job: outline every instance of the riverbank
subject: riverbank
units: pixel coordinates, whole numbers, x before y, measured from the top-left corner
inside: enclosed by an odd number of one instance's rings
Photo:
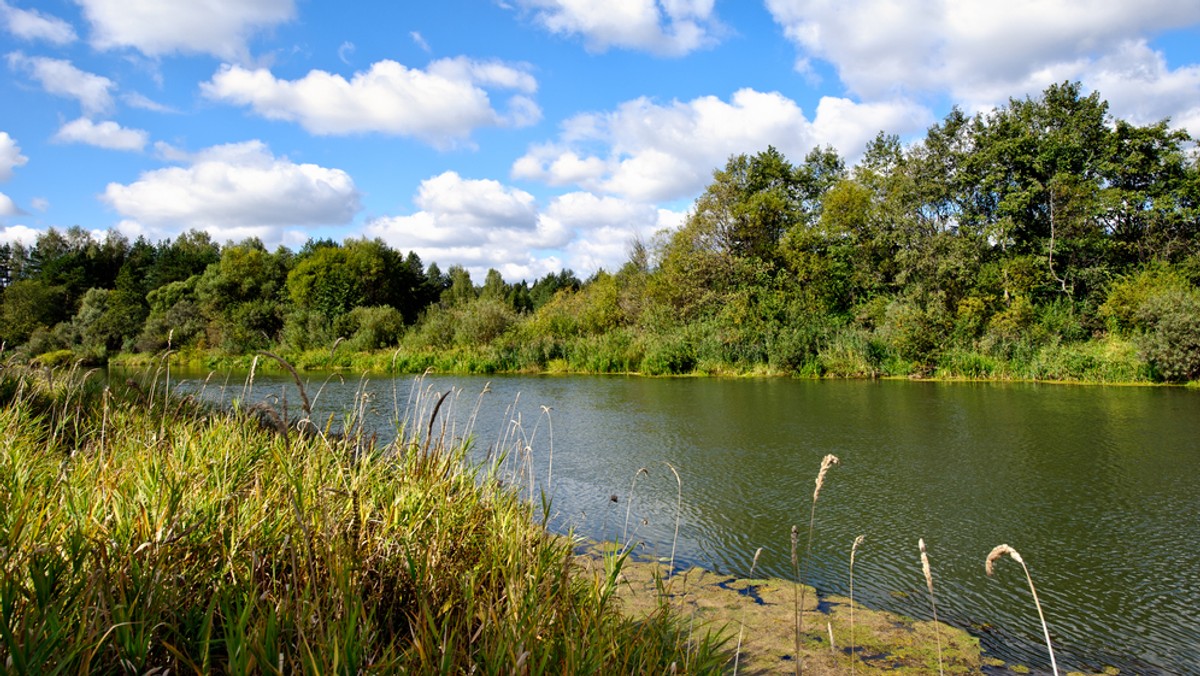
[[[548,672],[587,673],[714,673],[726,660],[719,635],[688,626],[665,607],[635,622],[620,613],[611,586],[576,567],[570,543],[546,533],[531,505],[487,471],[470,469],[463,459],[464,448],[418,432],[430,430],[440,402],[427,402],[413,411],[427,426],[416,425],[398,443],[379,448],[351,421],[338,436],[311,425],[306,399],[299,412],[265,404],[230,413],[163,396],[162,381],[106,387],[79,369],[47,370],[7,365],[0,369],[0,658],[9,673],[85,672],[388,673]]]
[[[642,369],[643,360],[601,358],[595,353],[587,353],[587,359],[530,360],[516,357],[511,350],[464,348],[437,350],[404,350],[355,351],[344,348],[282,353],[289,363],[301,371],[383,375],[418,374],[433,372],[450,375],[593,375],[713,377],[752,377],[882,379],[902,379],[949,382],[1032,382],[1062,384],[1138,386],[1160,386],[1165,384],[1154,379],[1151,367],[1138,359],[1136,347],[1128,341],[1111,337],[1101,340],[1046,347],[1020,361],[1007,360],[979,353],[960,351],[947,354],[936,366],[921,368],[907,362],[874,365],[860,358],[849,362],[831,357],[822,367],[797,372],[764,364],[749,368],[715,362],[695,363],[685,370]],[[107,362],[112,366],[142,370],[158,368],[166,363],[196,371],[243,372],[260,369],[270,372],[284,372],[278,364],[259,353],[232,355],[210,350],[185,349],[164,355],[129,353],[114,356]],[[73,355],[68,351],[39,359],[47,365],[70,365]]]

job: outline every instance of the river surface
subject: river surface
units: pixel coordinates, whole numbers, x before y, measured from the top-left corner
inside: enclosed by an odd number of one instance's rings
[[[985,577],[984,559],[995,544],[1008,543],[1024,556],[1044,608],[1060,670],[1096,671],[1115,665],[1124,674],[1200,674],[1200,391],[1180,389],[988,383],[617,377],[411,377],[362,379],[304,374],[320,420],[355,409],[381,440],[393,437],[400,421],[425,431],[437,396],[451,393],[439,411],[433,433],[473,439],[472,457],[482,462],[504,457],[503,470],[513,483],[550,498],[550,527],[589,538],[635,542],[640,556],[675,557],[676,567],[696,565],[734,576],[748,576],[756,548],[764,548],[755,576],[792,578],[790,530],[798,524],[803,555],[813,506],[814,480],[823,456],[834,453],[842,463],[829,471],[817,503],[806,581],[825,594],[847,595],[849,553],[856,535],[866,536],[855,557],[855,599],[869,606],[927,619],[931,614],[917,541],[927,542],[940,618],[979,635],[987,654],[1043,673],[1050,669],[1036,612],[1021,566],[1007,557],[996,564],[996,577]],[[172,388],[251,403],[265,399],[279,403],[289,378],[258,375],[249,389],[244,376],[185,377],[175,373]],[[299,396],[293,388],[285,395],[297,417]]]

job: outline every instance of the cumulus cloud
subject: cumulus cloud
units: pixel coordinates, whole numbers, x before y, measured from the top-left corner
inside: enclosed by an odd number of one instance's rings
[[[132,184],[109,183],[101,199],[126,219],[120,229],[130,234],[151,234],[157,237],[172,236],[192,228],[209,231],[218,240],[257,237],[268,243],[280,243],[285,228],[347,224],[360,209],[360,196],[350,176],[344,171],[311,164],[297,164],[284,157],[275,157],[261,141],[250,141],[213,147],[192,155],[187,166],[171,167],[145,172]]]
[[[444,267],[456,264],[465,266],[476,281],[481,281],[489,268],[497,268],[507,280],[535,279],[568,266],[580,270],[619,266],[627,255],[628,241],[635,235],[654,233],[659,224],[659,213],[654,207],[580,192],[555,197],[541,210],[530,193],[489,179],[467,179],[452,171],[424,180],[414,200],[419,210],[412,214],[373,219],[364,227],[366,236],[379,237],[398,249],[415,251],[426,261],[435,261]]]
[[[19,144],[6,132],[0,131],[0,182],[9,181],[12,177],[14,168],[27,164],[28,158],[21,154]]]
[[[846,99],[826,97],[819,102],[815,116],[810,120],[795,102],[779,93],[741,89],[727,101],[712,96],[660,104],[644,97],[623,103],[612,112],[583,114],[566,121],[556,142],[535,145],[512,165],[513,177],[541,181],[553,185],[577,185],[591,191],[615,195],[640,202],[694,198],[711,179],[712,170],[721,167],[732,154],[760,152],[772,144],[797,163],[814,146],[831,144],[847,157],[855,158],[880,130],[898,133],[920,130],[932,116],[926,109],[907,101],[860,104]]]
[[[19,38],[26,40],[44,40],[57,45],[69,44],[77,39],[75,31],[69,23],[59,18],[45,14],[36,10],[26,10],[14,7],[0,0],[0,17],[9,32]]]
[[[91,43],[99,49],[132,48],[152,57],[176,53],[210,54],[226,60],[248,62],[247,40],[256,32],[290,20],[295,16],[294,0],[206,0],[202,2],[163,2],[159,0],[77,0],[92,28]]]
[[[12,52],[6,56],[11,69],[23,71],[39,82],[45,91],[51,94],[79,100],[85,114],[93,114],[106,112],[112,108],[113,100],[109,90],[115,87],[115,83],[108,78],[83,71],[75,67],[70,61],[45,57],[29,57],[20,52]]]
[[[834,65],[842,82],[856,95],[872,100],[902,95],[946,92],[969,108],[983,108],[1006,101],[1008,97],[1036,93],[1052,82],[1081,77],[1097,59],[1112,57],[1115,47],[1159,31],[1193,25],[1200,20],[1200,4],[1161,0],[1146,0],[1136,3],[1103,2],[1051,3],[1023,0],[999,3],[988,0],[933,0],[917,3],[898,3],[893,0],[766,0],[767,8],[799,50],[798,65],[803,69],[815,58]]]
[[[593,2],[589,0],[516,0],[516,6],[531,15],[538,24],[555,34],[582,37],[589,51],[602,52],[612,48],[638,50],[664,56],[680,56],[716,43],[722,29],[713,12],[714,0],[609,0],[605,2]]]
[[[1195,137],[1200,137],[1200,65],[1189,65],[1171,71],[1161,53],[1151,49],[1145,41],[1133,41],[1122,44],[1111,54],[1088,66],[1082,80],[1091,88],[1100,92],[1110,103],[1110,109],[1114,115],[1138,124],[1148,124],[1170,117],[1172,126],[1185,128]]]
[[[14,168],[22,166],[28,161],[27,157],[21,155],[19,146],[13,138],[6,132],[0,132],[0,183],[12,179]],[[23,213],[8,195],[0,192],[0,217],[14,216]],[[4,241],[1,233],[0,241]]]
[[[441,148],[465,141],[474,129],[484,126],[525,126],[540,118],[540,111],[529,95],[535,92],[538,84],[526,68],[495,61],[478,61],[462,58],[434,60],[425,70],[410,68],[391,60],[380,61],[349,79],[317,69],[298,80],[277,79],[269,70],[226,65],[201,87],[206,97],[249,106],[264,118],[297,122],[313,134],[332,135],[372,132],[416,137]],[[509,100],[508,114],[493,109],[488,90],[517,91]]]
[[[43,231],[37,230],[24,225],[20,224],[6,227],[0,227],[0,244],[14,244],[18,242],[28,245],[34,244],[39,236],[43,234]]]
[[[4,217],[17,215],[21,213],[12,199],[0,191],[0,217]]]
[[[79,118],[62,126],[53,138],[57,141],[67,143],[79,143],[114,150],[141,151],[148,142],[149,133],[143,130],[124,128],[112,121],[94,122],[87,118]]]

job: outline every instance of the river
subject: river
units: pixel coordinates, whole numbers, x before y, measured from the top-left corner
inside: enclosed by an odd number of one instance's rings
[[[434,433],[473,437],[473,457],[482,462],[507,449],[506,469],[515,483],[550,497],[550,527],[590,538],[637,542],[639,555],[669,557],[673,549],[678,566],[696,565],[735,576],[748,575],[756,548],[764,548],[756,575],[791,578],[790,529],[799,525],[803,552],[813,507],[814,480],[823,456],[834,453],[842,462],[829,471],[816,506],[808,581],[823,594],[848,594],[848,559],[855,536],[866,536],[855,557],[855,599],[869,606],[920,618],[931,617],[917,542],[925,539],[933,572],[939,618],[979,635],[986,654],[1045,673],[1050,669],[1035,608],[1020,565],[1005,557],[991,579],[984,574],[984,559],[995,544],[1008,543],[1024,557],[1043,604],[1060,669],[1092,671],[1115,665],[1123,674],[1200,673],[1200,392],[1182,389],[986,383],[756,379],[597,377],[410,377],[361,379],[307,374],[320,420],[358,406],[368,427],[388,440],[401,418],[425,430],[436,394],[452,392],[439,412]],[[172,387],[212,397],[279,400],[289,378],[258,374],[249,390],[243,376],[175,375]],[[291,389],[292,416],[297,415],[298,393]]]

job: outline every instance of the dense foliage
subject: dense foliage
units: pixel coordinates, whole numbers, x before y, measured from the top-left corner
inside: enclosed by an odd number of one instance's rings
[[[97,243],[85,231],[48,232],[32,248],[7,248],[0,336],[34,356],[60,349],[99,359],[118,351],[154,353],[170,347],[231,356],[271,346],[307,366],[379,365],[405,369],[514,370],[668,373],[765,372],[841,376],[924,375],[1058,379],[1187,381],[1200,377],[1200,170],[1192,138],[1166,121],[1142,126],[1112,119],[1097,92],[1084,96],[1078,84],[1066,83],[973,118],[956,109],[909,146],[882,132],[852,168],[830,148],[816,148],[795,165],[774,149],[731,157],[698,200],[682,228],[633,245],[626,265],[581,281],[567,269],[530,284],[507,284],[495,270],[478,286],[463,268],[425,268],[414,253],[404,257],[379,241],[311,242],[298,252],[268,252],[255,240],[219,247],[197,232],[157,246],[112,235]]]

